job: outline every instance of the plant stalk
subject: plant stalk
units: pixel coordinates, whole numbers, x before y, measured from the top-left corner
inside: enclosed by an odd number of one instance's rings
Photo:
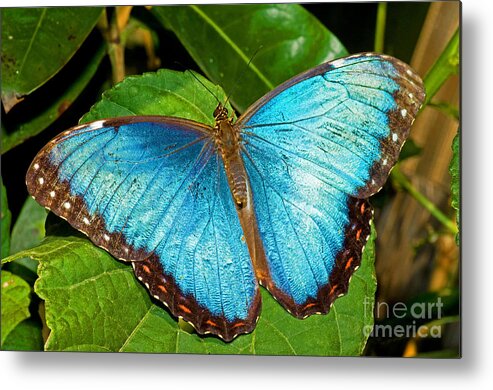
[[[382,53],[384,48],[385,35],[386,19],[387,7],[387,3],[381,1],[378,5],[377,11],[376,26],[374,44],[374,51],[378,53]]]
[[[392,171],[391,174],[392,181],[406,191],[427,210],[450,232],[454,235],[458,233],[458,229],[457,225],[436,207],[433,202],[415,188],[413,185],[401,171],[397,165]]]
[[[427,105],[433,97],[450,76],[458,73],[460,60],[459,55],[460,44],[459,29],[457,29],[449,41],[446,47],[438,59],[430,69],[424,78],[424,82],[426,93],[425,101],[423,107]]]

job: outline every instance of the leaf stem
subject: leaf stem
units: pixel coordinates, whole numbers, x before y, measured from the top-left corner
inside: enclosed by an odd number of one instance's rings
[[[444,113],[452,117],[456,120],[459,121],[459,112],[458,108],[447,102],[437,101],[430,101],[428,104],[429,107],[432,107],[443,112]]]
[[[391,172],[391,178],[394,184],[396,184],[402,188],[410,194],[419,203],[449,231],[453,234],[457,234],[458,230],[456,224],[437,208],[434,203],[416,189],[413,185],[401,171],[397,165]]]
[[[386,19],[387,7],[387,3],[381,1],[378,5],[377,11],[376,26],[374,44],[374,51],[379,53],[383,52],[384,46],[385,35]]]
[[[428,104],[441,87],[450,76],[458,73],[460,60],[459,57],[460,42],[459,35],[459,29],[457,29],[449,41],[446,47],[443,51],[440,56],[424,77],[424,82],[427,96],[426,97],[423,107]]]

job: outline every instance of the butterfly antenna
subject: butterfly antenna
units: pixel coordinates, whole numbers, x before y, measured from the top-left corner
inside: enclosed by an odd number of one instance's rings
[[[238,80],[240,80],[243,76],[258,53],[263,47],[264,46],[260,45],[253,54],[251,58],[249,60],[246,67],[243,70],[237,79],[231,91],[226,98],[226,99],[223,105],[224,107],[229,102],[230,98],[232,95],[236,90],[238,86]]]
[[[206,90],[215,98],[219,105],[221,102],[217,96],[217,95],[212,92],[195,74],[193,71],[187,70]]]

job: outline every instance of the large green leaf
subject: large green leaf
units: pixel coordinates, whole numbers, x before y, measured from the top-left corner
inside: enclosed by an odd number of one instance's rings
[[[1,211],[0,220],[1,232],[0,230],[1,238],[1,257],[4,258],[9,255],[10,247],[10,233],[11,217],[11,213],[8,207],[7,193],[2,179],[1,182]]]
[[[26,97],[22,105],[31,109],[26,109],[25,115],[18,115],[17,119],[4,128],[2,126],[2,134],[1,153],[4,153],[18,145],[27,139],[36,135],[48,127],[66,111],[79,96],[93,78],[106,52],[104,42],[101,41],[95,50],[83,50],[82,56],[77,56],[78,62],[65,67],[52,81],[57,80],[55,88],[49,88],[51,84],[49,83],[35,93]],[[71,82],[65,82],[68,77]],[[45,91],[45,87],[50,89]]]
[[[361,355],[373,322],[373,304],[376,285],[373,265],[374,247],[372,235],[365,251],[361,267],[354,275],[351,281],[348,295],[337,300],[328,315],[299,320],[287,313],[267,292],[263,291],[263,303],[262,314],[255,330],[252,334],[241,336],[228,344],[214,337],[201,337],[182,330],[175,319],[169,315],[162,305],[151,299],[147,291],[136,279],[130,266],[114,259],[106,252],[92,245],[87,239],[76,236],[60,237],[47,237],[40,246],[22,252],[5,260],[10,261],[19,256],[29,256],[39,262],[39,278],[35,286],[36,293],[45,300],[46,322],[51,331],[45,346],[47,350],[207,353],[289,355]]]
[[[46,303],[46,322],[51,331],[45,347],[51,350],[68,350],[227,353],[327,355],[360,355],[367,340],[367,329],[373,325],[373,307],[375,288],[373,235],[364,254],[363,264],[352,279],[348,295],[337,300],[328,316],[314,316],[304,320],[294,319],[264,290],[262,315],[256,329],[252,334],[241,336],[231,343],[226,343],[214,337],[201,337],[182,330],[161,304],[151,300],[147,291],[135,278],[130,266],[115,260],[106,252],[94,246],[85,238],[75,235],[75,231],[63,226],[47,232],[48,237],[36,248],[23,251],[5,260],[10,261],[27,256],[39,262],[38,277],[34,290]],[[217,102],[205,88],[212,89],[221,100],[225,94],[205,79],[187,72],[161,71],[128,78],[107,92],[82,120],[86,121],[121,115],[148,114],[174,115],[212,124],[212,112]]]
[[[218,103],[214,96],[209,93],[206,88],[212,91],[218,99],[225,99],[225,94],[219,87],[214,85],[202,76],[188,72],[179,72],[163,69],[155,73],[147,73],[141,76],[131,76],[104,93],[102,99],[91,108],[90,112],[83,117],[81,123],[110,117],[134,115],[166,115],[189,119],[213,126],[215,121],[212,114]]]
[[[280,83],[297,74],[328,60],[346,55],[346,50],[337,38],[329,31],[311,14],[300,5],[292,4],[258,4],[254,5],[207,5],[173,6],[153,7],[152,11],[165,27],[171,29],[200,67],[211,80],[221,85],[228,93],[232,93],[231,99],[240,112],[245,111],[248,106]]]
[[[30,316],[28,308],[30,303],[30,294],[31,288],[23,279],[7,271],[1,270],[1,342],[2,344],[9,334],[17,325]]]
[[[102,11],[102,8],[81,7],[55,7],[51,8],[4,8],[1,13],[2,25],[2,101],[7,112],[25,95],[28,95],[56,74],[68,61],[80,46],[95,25]]]

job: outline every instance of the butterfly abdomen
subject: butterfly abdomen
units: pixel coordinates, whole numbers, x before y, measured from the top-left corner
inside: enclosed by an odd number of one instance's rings
[[[233,198],[237,207],[242,208],[246,205],[248,197],[247,188],[247,175],[240,153],[240,149],[241,137],[238,132],[232,124],[230,118],[222,118],[217,120],[215,128],[216,132],[216,146],[223,160],[224,166]]]
[[[233,197],[237,206],[241,208],[244,207],[247,201],[248,197],[246,179],[247,181],[245,169],[240,155],[238,153],[234,158],[224,161],[227,175]]]

